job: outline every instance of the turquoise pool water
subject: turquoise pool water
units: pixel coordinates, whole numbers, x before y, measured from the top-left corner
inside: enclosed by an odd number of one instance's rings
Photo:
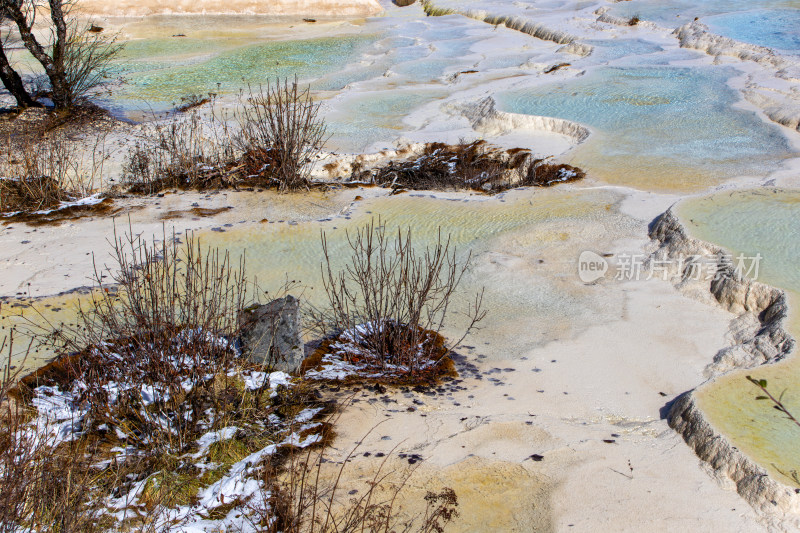
[[[800,8],[796,9],[746,11],[723,14],[703,19],[705,23],[709,25],[711,31],[740,41],[769,47],[789,55],[800,55]]]
[[[662,51],[663,49],[660,45],[643,39],[596,39],[582,41],[594,47],[593,56],[602,61],[614,61],[623,58],[629,58],[633,60],[641,59],[641,56],[652,54]]]
[[[332,135],[327,148],[337,151],[360,153],[376,142],[387,144],[399,137],[403,130],[410,128],[402,120],[415,109],[438,98],[443,98],[447,93],[445,89],[404,87],[400,82],[393,91],[382,91],[373,93],[365,92],[352,97],[338,99],[330,103],[334,111],[326,114],[327,131]]]
[[[287,41],[269,41],[244,44],[238,39],[206,39],[182,37],[129,41],[118,61],[118,74],[126,81],[113,95],[113,105],[126,109],[135,109],[147,104],[157,111],[170,108],[183,97],[192,94],[206,94],[210,92],[235,93],[248,85],[257,86],[277,77],[292,77],[296,74],[300,80],[312,81],[329,73],[340,71],[349,63],[359,58],[377,37],[373,35],[347,35],[343,36]],[[354,72],[345,80],[335,77],[312,84],[318,90],[340,90],[345,83],[368,76],[370,72]]]
[[[700,187],[738,175],[763,175],[794,152],[776,125],[764,123],[755,113],[734,108],[739,95],[725,83],[735,72],[726,68],[685,68],[655,65],[646,67],[604,67],[579,78],[532,88],[502,93],[496,96],[501,109],[511,112],[564,118],[591,126],[596,134],[573,154],[575,162],[607,180],[654,188],[661,188],[682,183],[689,187]]]
[[[715,0],[703,2],[691,2],[687,0],[674,0],[667,2],[656,0],[632,0],[614,4],[610,11],[614,15],[626,18],[637,16],[644,20],[652,21],[667,27],[678,27],[698,17],[704,23],[708,24],[712,32],[744,42],[773,48],[789,54],[797,54],[800,47],[800,4],[792,0],[756,0],[752,1],[736,0],[731,1]]]
[[[706,0],[701,2],[690,0],[631,0],[613,4],[610,13],[623,17],[631,17],[637,14],[641,19],[652,21],[670,27],[676,27],[692,20],[696,17],[703,17],[755,10],[777,10],[798,8],[797,0]]]

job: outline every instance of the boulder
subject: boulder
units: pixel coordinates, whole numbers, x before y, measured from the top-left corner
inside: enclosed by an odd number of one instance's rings
[[[301,336],[301,328],[299,300],[293,296],[289,295],[262,305],[254,305],[243,310],[240,315],[241,337],[243,353],[251,362],[270,366],[275,370],[293,372],[298,369],[304,358],[304,346]]]

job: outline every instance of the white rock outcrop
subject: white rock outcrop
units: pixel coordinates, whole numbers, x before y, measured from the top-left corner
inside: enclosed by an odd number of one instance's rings
[[[453,107],[453,111],[461,114],[470,121],[472,128],[476,131],[487,136],[497,136],[518,130],[543,131],[557,133],[570,137],[577,144],[584,142],[591,134],[589,128],[578,123],[563,119],[551,117],[504,112],[496,109],[496,102],[491,96],[477,101],[458,105]]]
[[[779,55],[769,48],[761,46],[745,43],[711,33],[706,25],[698,21],[692,21],[676,29],[673,33],[678,39],[681,47],[699,50],[713,56],[725,55],[770,66],[779,69],[789,66],[791,62]]]

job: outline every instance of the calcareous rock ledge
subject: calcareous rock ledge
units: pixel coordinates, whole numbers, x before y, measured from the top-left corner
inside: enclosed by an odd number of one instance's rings
[[[783,327],[788,312],[786,298],[783,291],[749,279],[735,276],[728,265],[721,260],[724,250],[714,245],[689,237],[671,208],[651,223],[650,236],[658,247],[650,259],[676,265],[682,263],[676,259],[694,255],[721,258],[717,268],[727,270],[729,275],[722,276],[711,282],[694,280],[683,267],[675,266],[669,274],[674,286],[694,296],[702,297],[701,291],[710,296],[724,308],[738,314],[751,314],[759,323],[746,338],[740,338],[735,346],[721,350],[707,369],[707,375],[713,377],[733,370],[773,363],[787,356],[794,349],[795,341]],[[766,470],[734,446],[729,439],[712,425],[699,406],[694,389],[679,396],[670,407],[667,416],[669,425],[679,433],[700,458],[708,463],[718,475],[733,481],[739,494],[778,528],[800,527],[800,495],[795,488],[786,485],[770,476]]]

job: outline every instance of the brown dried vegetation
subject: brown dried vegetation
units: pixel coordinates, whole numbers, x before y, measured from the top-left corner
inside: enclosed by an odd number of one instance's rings
[[[548,163],[546,159],[535,158],[530,150],[519,148],[505,150],[482,141],[452,145],[441,143],[429,143],[425,145],[420,155],[412,158],[390,162],[382,166],[370,169],[354,168],[350,177],[352,182],[367,183],[395,189],[430,190],[453,190],[468,189],[486,192],[497,192],[520,186],[547,186],[585,178],[585,173],[579,169],[565,164]]]

